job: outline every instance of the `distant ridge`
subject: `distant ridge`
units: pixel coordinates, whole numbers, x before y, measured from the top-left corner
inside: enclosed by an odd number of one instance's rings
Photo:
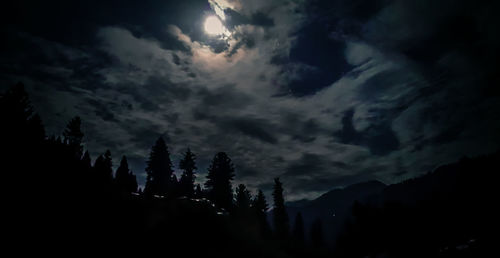
[[[472,158],[464,157],[456,162],[439,166],[433,171],[417,177],[394,184],[388,185],[376,180],[358,183],[341,188],[334,189],[325,193],[314,200],[302,200],[289,203],[287,207],[290,219],[290,223],[292,226],[298,211],[303,215],[306,233],[310,230],[311,222],[317,218],[321,219],[325,228],[324,232],[326,241],[333,244],[345,226],[345,222],[352,219],[352,209],[355,202],[374,207],[382,207],[389,203],[398,203],[412,207],[418,207],[424,203],[431,203],[428,205],[443,205],[453,207],[461,207],[468,212],[485,207],[492,201],[492,191],[496,188],[494,184],[495,180],[488,180],[488,178],[496,177],[496,173],[500,172],[498,161],[500,157],[500,151],[492,154]]]

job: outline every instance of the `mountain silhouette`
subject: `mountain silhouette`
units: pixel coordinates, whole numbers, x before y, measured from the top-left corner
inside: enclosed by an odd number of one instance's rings
[[[309,233],[312,223],[317,219],[321,219],[324,229],[326,243],[333,243],[341,229],[344,222],[351,214],[351,210],[352,206],[355,201],[364,201],[373,195],[380,194],[386,185],[378,181],[369,181],[348,186],[344,188],[335,189],[328,192],[313,200],[308,201],[304,200],[288,204],[287,209],[291,222],[295,220],[296,215],[300,212],[303,216],[305,231]]]

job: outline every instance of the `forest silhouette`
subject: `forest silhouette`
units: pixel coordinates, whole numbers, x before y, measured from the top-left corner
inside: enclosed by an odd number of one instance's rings
[[[5,210],[9,238],[26,246],[72,254],[77,250],[107,252],[115,255],[139,253],[143,255],[158,253],[168,257],[362,257],[482,257],[493,243],[490,235],[498,214],[493,207],[496,185],[492,179],[498,174],[500,153],[474,158],[463,158],[459,162],[443,166],[420,177],[389,186],[378,185],[374,188],[348,188],[332,191],[298,208],[287,207],[284,194],[284,186],[278,177],[274,179],[271,208],[260,189],[253,195],[243,183],[233,189],[232,182],[236,176],[234,164],[227,153],[221,152],[215,154],[209,166],[205,185],[195,184],[197,174],[196,155],[188,147],[177,166],[183,172],[177,179],[167,144],[161,136],[153,143],[145,169],[147,177],[144,189],[139,188],[136,175],[130,170],[126,156],[122,157],[115,171],[110,149],[95,158],[94,162],[83,146],[86,137],[82,131],[82,121],[78,116],[71,119],[60,136],[47,136],[42,121],[33,109],[23,85],[18,83],[0,95],[0,108],[2,123],[0,135],[5,197]],[[325,212],[330,213],[331,203],[341,203],[337,218],[322,216]],[[335,233],[334,239],[324,238],[330,231]]]

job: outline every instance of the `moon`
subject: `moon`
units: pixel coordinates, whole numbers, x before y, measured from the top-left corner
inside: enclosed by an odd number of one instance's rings
[[[223,35],[225,31],[225,27],[224,26],[218,17],[214,16],[211,16],[207,17],[204,23],[204,28],[206,33],[213,36]]]

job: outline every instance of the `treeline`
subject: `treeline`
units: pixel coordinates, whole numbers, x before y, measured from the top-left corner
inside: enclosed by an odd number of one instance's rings
[[[126,156],[122,157],[118,168],[114,172],[110,149],[98,156],[93,163],[88,151],[84,149],[84,137],[81,118],[75,117],[69,121],[61,136],[47,136],[40,118],[34,111],[22,84],[17,84],[0,96],[0,111],[3,122],[0,128],[2,140],[1,154],[5,180],[8,184],[6,193],[11,220],[16,222],[12,234],[22,238],[27,235],[36,235],[42,239],[48,231],[56,232],[60,236],[80,237],[84,234],[91,234],[93,244],[115,242],[128,243],[132,242],[139,246],[156,242],[187,247],[198,237],[199,245],[207,247],[205,252],[211,254],[228,255],[234,251],[248,250],[240,256],[301,256],[307,252],[318,254],[304,244],[303,227],[300,221],[296,222],[294,229],[290,229],[282,185],[278,177],[274,179],[272,225],[267,221],[269,206],[263,192],[258,190],[254,197],[243,183],[233,189],[232,182],[235,176],[234,164],[226,153],[220,152],[214,156],[209,166],[206,181],[203,187],[195,182],[197,171],[196,156],[189,148],[183,155],[177,166],[183,172],[177,179],[167,145],[162,137],[158,138],[152,147],[146,165],[147,179],[143,190],[138,187],[136,175],[130,170]],[[188,248],[185,253],[202,251]]]

